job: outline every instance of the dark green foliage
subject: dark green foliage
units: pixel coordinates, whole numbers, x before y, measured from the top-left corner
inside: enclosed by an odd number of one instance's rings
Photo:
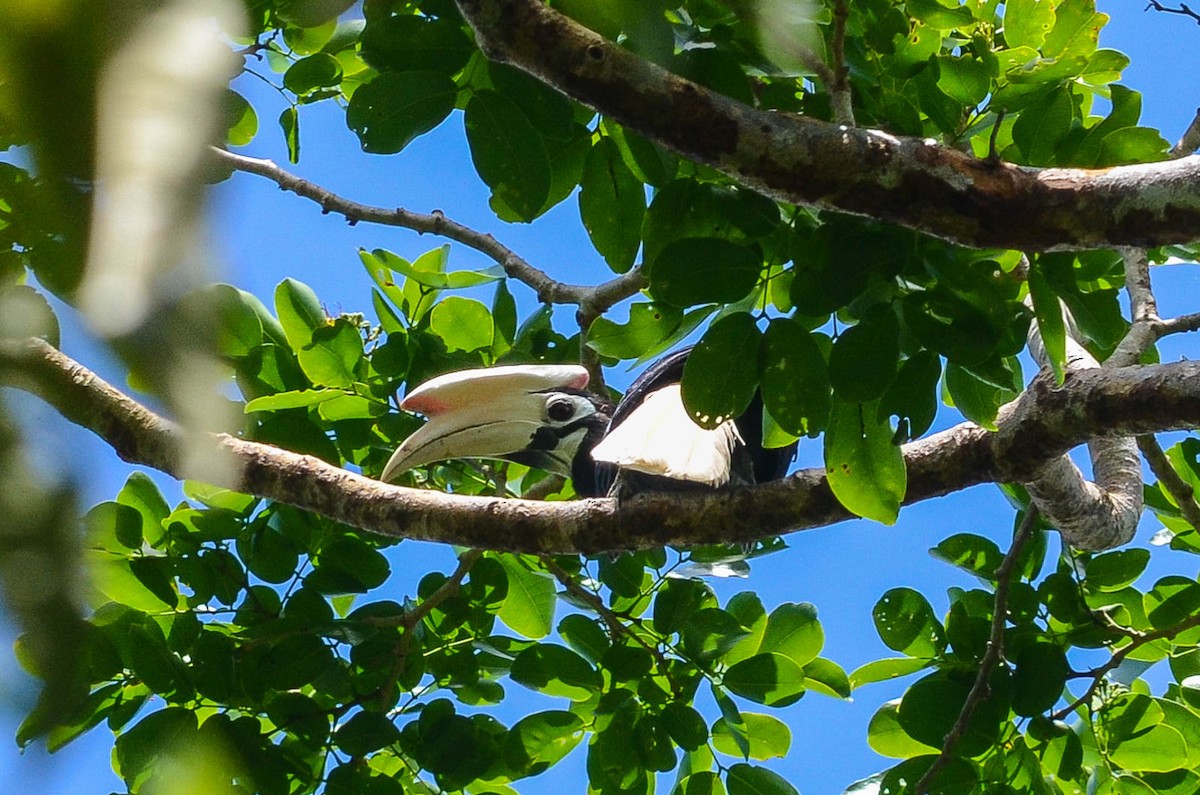
[[[57,749],[102,723],[116,734],[113,764],[132,793],[172,791],[173,764],[199,758],[216,786],[239,792],[349,795],[436,791],[504,792],[577,753],[591,792],[786,795],[796,790],[763,762],[799,752],[778,712],[808,694],[871,700],[864,686],[907,676],[903,696],[875,711],[867,744],[896,763],[872,779],[880,793],[911,793],[952,731],[962,731],[932,793],[1193,793],[1200,790],[1200,588],[1192,572],[1163,574],[1142,545],[1098,554],[1059,551],[1040,527],[1016,561],[998,622],[996,590],[1006,545],[957,527],[940,529],[931,552],[964,582],[943,598],[905,586],[883,592],[871,614],[882,643],[898,655],[866,663],[850,674],[822,654],[826,637],[813,604],[766,605],[751,591],[721,601],[702,575],[748,573],[752,558],[782,550],[785,544],[546,558],[486,552],[459,572],[429,571],[402,601],[378,598],[406,548],[311,513],[189,480],[174,507],[143,472],[82,517],[82,561],[91,576],[91,614],[82,622],[65,593],[46,587],[76,568],[69,500],[32,483],[6,426],[0,432],[4,468],[5,560],[54,560],[59,567],[36,581],[40,600],[20,601],[34,575],[15,565],[1,571],[6,600],[24,629],[15,654],[47,687],[16,737]],[[209,353],[240,392],[241,435],[373,476],[420,420],[395,410],[393,395],[449,370],[521,362],[567,363],[593,351],[604,365],[641,364],[690,339],[699,340],[683,376],[684,405],[702,426],[714,427],[762,397],[766,439],[776,446],[819,435],[832,498],[859,516],[891,523],[906,498],[907,474],[899,445],[928,433],[942,404],[986,429],[1024,386],[1019,356],[1035,323],[1061,381],[1071,312],[1080,341],[1103,360],[1124,336],[1122,259],[1112,252],[973,251],[863,218],[782,204],[580,105],[513,67],[487,61],[451,0],[367,0],[360,19],[338,19],[351,2],[247,1],[248,32],[285,101],[275,129],[240,93],[222,94],[219,127],[231,147],[279,134],[292,163],[301,160],[301,122],[314,102],[337,103],[364,152],[394,154],[446,120],[463,125],[472,163],[500,220],[531,223],[578,191],[579,217],[597,253],[615,274],[641,267],[646,294],[577,335],[567,313],[546,304],[523,317],[505,268],[460,269],[446,245],[421,254],[360,250],[363,313],[332,316],[313,289],[292,278],[278,285],[271,306],[228,284],[189,293],[179,304],[205,321]],[[1099,167],[1164,159],[1168,142],[1140,123],[1141,95],[1118,82],[1129,59],[1097,45],[1106,18],[1091,0],[854,1],[847,5],[845,61],[857,123],[1024,165]],[[0,173],[0,338],[60,340],[57,318],[39,289],[73,301],[86,257],[96,71],[110,39],[82,3],[76,25],[42,39],[8,26],[0,64],[0,148],[25,147]],[[792,66],[763,33],[787,26],[743,2],[554,1],[551,5],[644,58],[738,102],[825,121],[835,107],[822,80]],[[401,483],[468,495],[522,494],[545,475],[516,464],[441,462],[404,475]],[[1200,538],[1173,493],[1159,483],[1145,490],[1166,552],[1200,553]],[[1166,455],[1185,484],[1200,489],[1200,441],[1188,436]],[[815,3],[809,44],[818,58],[832,51],[833,3]],[[997,630],[1004,646],[966,721],[962,711]],[[540,705],[505,726],[490,709],[527,690]],[[1171,681],[1155,696],[1137,666],[1164,662]],[[1197,255],[1195,245],[1154,250],[1155,261]],[[1018,486],[1006,490],[1022,512],[1029,501]]]

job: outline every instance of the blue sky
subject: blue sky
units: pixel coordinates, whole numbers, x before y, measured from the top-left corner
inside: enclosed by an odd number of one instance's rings
[[[945,587],[973,587],[970,577],[934,560],[926,551],[951,532],[976,532],[1006,543],[1013,517],[995,487],[978,487],[967,492],[908,508],[893,528],[861,520],[788,536],[789,550],[756,563],[750,580],[714,582],[722,601],[739,590],[756,589],[769,607],[784,601],[810,601],[818,607],[827,637],[825,654],[849,671],[864,662],[889,655],[873,631],[870,614],[874,602],[889,588],[908,585],[925,591],[940,611],[946,608]],[[293,171],[355,201],[422,211],[438,208],[462,223],[492,233],[537,266],[564,280],[589,283],[611,275],[584,234],[574,199],[564,202],[530,226],[499,223],[487,208],[488,191],[470,167],[459,114],[394,157],[363,155],[335,106],[307,106],[301,112],[302,161]],[[312,285],[332,313],[361,310],[371,316],[369,285],[355,249],[384,247],[411,259],[442,241],[403,230],[346,223],[256,177],[239,174],[213,191],[210,252],[216,276],[271,300],[275,284],[290,275]],[[1143,124],[1158,128],[1172,141],[1185,129],[1200,101],[1200,30],[1185,19],[1142,12],[1143,3],[1100,1],[1100,9],[1114,16],[1100,43],[1127,52],[1133,60],[1123,82],[1144,94]],[[771,765],[807,793],[839,792],[848,784],[890,764],[865,747],[866,725],[879,703],[899,695],[903,685],[870,685],[849,704],[811,694],[777,714],[794,731],[791,755]],[[19,756],[14,745],[0,746],[0,789],[53,795],[124,790],[110,768],[111,734],[102,726],[51,757],[37,747]],[[10,399],[39,431],[30,441],[48,471],[68,474],[80,483],[88,504],[114,496],[129,471],[106,447],[26,396],[12,395]],[[452,554],[444,547],[406,543],[389,551],[394,576],[374,598],[398,598],[415,592],[418,579],[431,568],[452,566]],[[257,80],[242,78],[237,85],[259,110],[261,129],[258,139],[242,152],[286,162],[282,141],[273,121],[284,107],[281,98]],[[0,738],[12,736],[33,691],[8,654],[0,658]],[[1200,283],[1195,267],[1161,268],[1154,274],[1164,315],[1193,310]],[[582,748],[556,769],[519,785],[521,792],[582,791]],[[111,361],[87,340],[75,321],[64,317],[63,348],[117,383],[123,381]],[[514,684],[507,689],[518,707],[507,707],[497,715],[510,724],[523,709],[545,707]],[[452,269],[490,265],[483,256],[457,245],[451,250]],[[820,450],[811,444],[801,451],[801,465],[818,463]],[[523,311],[535,305],[529,290],[513,285]],[[1192,566],[1187,560],[1160,561],[1166,551],[1154,548],[1159,565]],[[1146,520],[1135,544],[1145,545],[1154,523]],[[1182,355],[1182,341],[1164,349],[1164,360]],[[614,372],[611,382],[621,387],[631,376]],[[570,323],[570,310],[562,309],[562,328]],[[943,410],[938,427],[955,419]],[[4,638],[12,637],[12,626],[0,625]]]

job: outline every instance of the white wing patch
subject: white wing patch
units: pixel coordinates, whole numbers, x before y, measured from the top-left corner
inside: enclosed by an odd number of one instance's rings
[[[638,472],[721,487],[729,481],[732,452],[736,444],[743,441],[734,423],[730,420],[711,430],[702,429],[689,418],[682,403],[679,384],[671,384],[652,393],[592,450],[593,459]]]

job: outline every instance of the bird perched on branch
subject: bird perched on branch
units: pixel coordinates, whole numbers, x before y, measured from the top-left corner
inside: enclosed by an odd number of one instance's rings
[[[657,360],[635,381],[618,404],[587,391],[588,371],[579,365],[515,365],[459,371],[435,377],[408,393],[400,408],[428,417],[427,424],[403,441],[385,466],[381,479],[388,482],[405,471],[440,460],[477,457],[507,460],[571,477],[580,496],[626,495],[645,490],[711,488],[758,483],[783,477],[793,457],[796,446],[768,449],[762,446],[762,403],[757,394],[745,413],[710,430],[693,423],[682,403],[679,387],[689,347]]]

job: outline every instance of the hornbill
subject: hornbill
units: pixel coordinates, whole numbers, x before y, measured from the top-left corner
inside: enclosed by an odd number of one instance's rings
[[[504,459],[570,477],[579,496],[625,495],[652,489],[695,489],[751,484],[784,477],[796,446],[768,449],[762,446],[763,405],[757,393],[746,412],[712,430],[702,429],[687,416],[680,395],[680,382],[689,347],[655,361],[632,385],[618,404],[587,391],[588,371],[579,365],[515,365],[459,371],[435,377],[410,392],[400,404],[403,410],[425,415],[429,421],[395,449],[380,478],[387,482],[405,471],[440,460],[469,457]]]

